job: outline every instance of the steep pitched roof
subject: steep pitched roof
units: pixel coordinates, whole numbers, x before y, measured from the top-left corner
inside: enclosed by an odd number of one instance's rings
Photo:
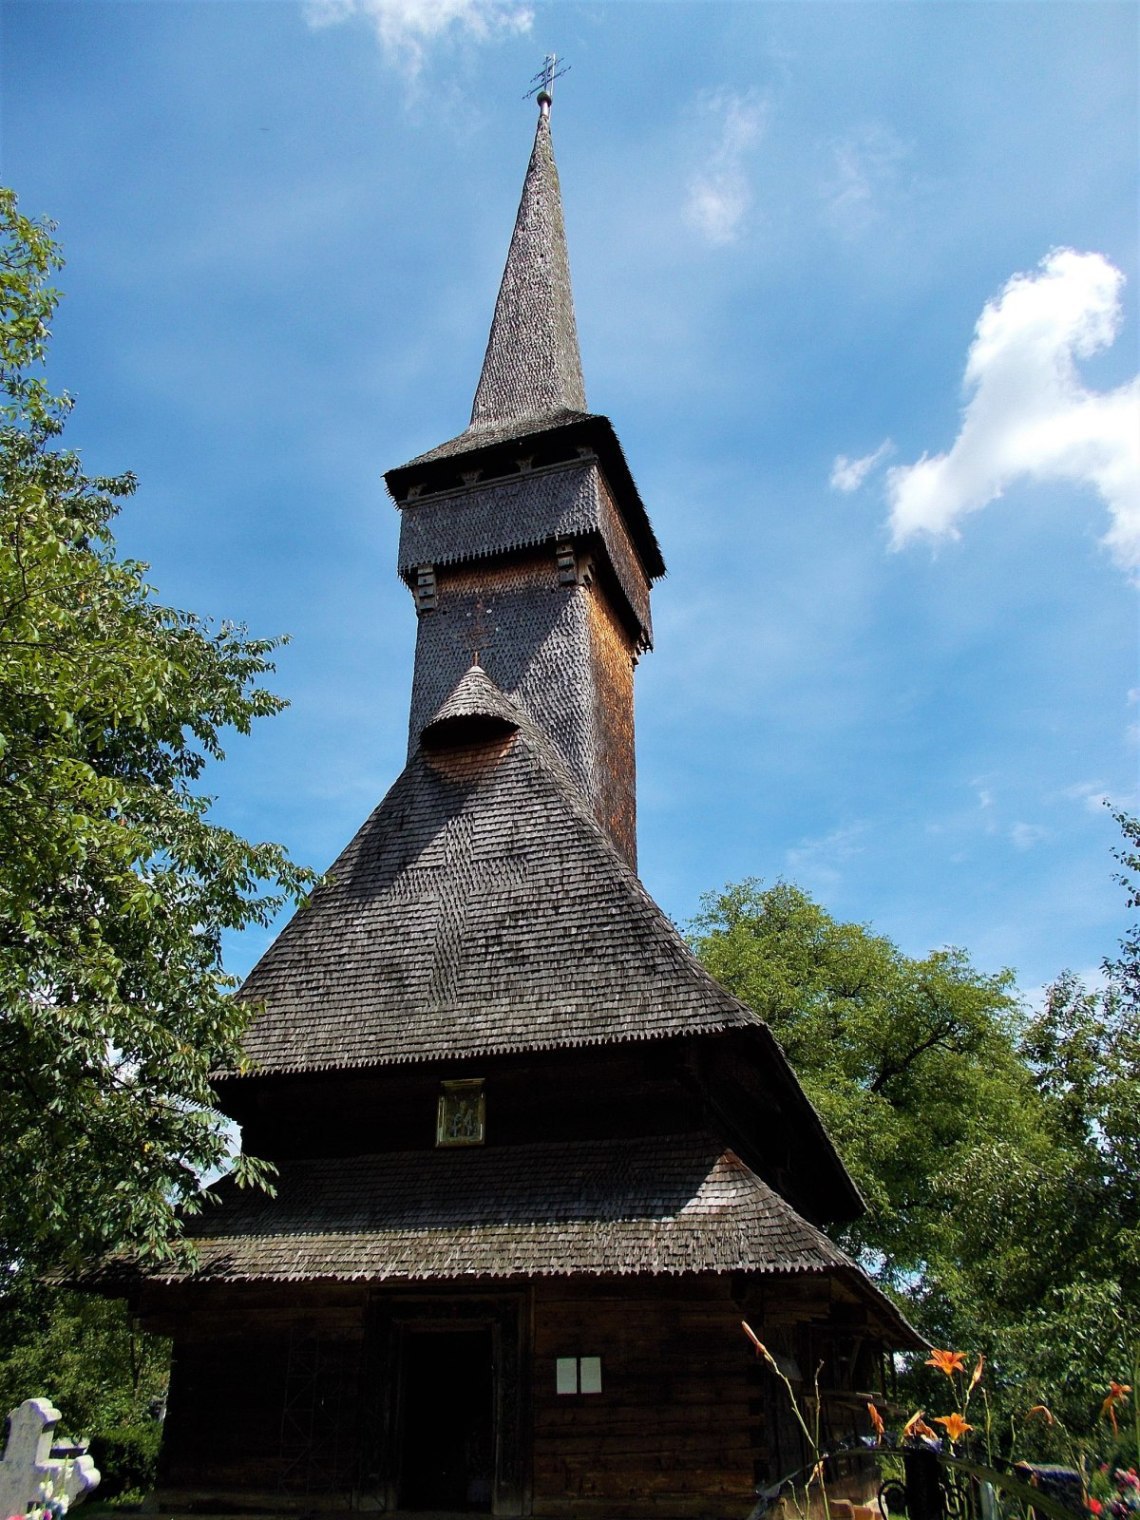
[[[593,420],[587,409],[573,302],[560,187],[553,154],[547,102],[540,113],[468,428],[461,434],[410,462],[417,465],[578,421]]]
[[[586,403],[573,303],[559,182],[552,149],[548,106],[542,106],[471,416],[471,428],[492,428],[527,418],[543,418],[564,413],[585,413]]]
[[[198,1251],[197,1269],[165,1265],[148,1270],[118,1258],[94,1270],[97,1278],[140,1273],[161,1279],[257,1280],[344,1279],[422,1280],[446,1278],[753,1272],[769,1274],[838,1274],[897,1329],[904,1323],[844,1252],[800,1216],[735,1154],[705,1133],[611,1141],[578,1141],[452,1151],[417,1151],[282,1163],[273,1198],[223,1179],[210,1189],[215,1205],[187,1220],[186,1234]]]
[[[595,455],[604,469],[650,580],[666,573],[661,551],[610,419],[587,411],[570,276],[560,189],[550,135],[548,98],[541,110],[469,424],[465,431],[384,474],[396,504],[406,508],[424,489],[434,493],[456,489],[482,473],[487,479],[515,473],[519,451],[546,464],[566,462],[585,453]],[[461,460],[465,469],[456,475],[455,462]]]
[[[292,920],[254,968],[239,996],[263,1006],[249,1028],[245,1046],[258,1071],[279,1072],[379,1065],[651,1038],[763,1025],[756,1015],[709,976],[618,854],[551,742],[479,667],[470,668],[430,724],[403,773],[330,870],[328,882]]]
[[[470,730],[465,727],[454,727],[479,719],[505,730],[516,731],[523,720],[521,709],[491,679],[477,661],[473,661],[442,705],[423,728],[421,739],[431,747],[439,747],[450,733],[461,737]]]

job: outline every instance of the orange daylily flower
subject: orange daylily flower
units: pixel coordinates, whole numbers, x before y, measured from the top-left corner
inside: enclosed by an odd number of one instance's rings
[[[1040,1403],[1031,1407],[1027,1412],[1025,1417],[1027,1420],[1036,1415],[1041,1415],[1047,1425],[1052,1426],[1055,1422],[1054,1417],[1048,1407]]]
[[[925,1411],[920,1409],[907,1421],[903,1428],[902,1433],[903,1437],[911,1437],[918,1436],[937,1439],[937,1434],[923,1419]]]
[[[943,1372],[946,1376],[951,1377],[955,1371],[964,1371],[964,1353],[959,1351],[939,1350],[932,1350],[931,1355],[925,1364]]]
[[[978,1361],[970,1380],[967,1391],[967,1398],[980,1381],[982,1377],[985,1364],[985,1355],[979,1354]]]
[[[876,1445],[880,1442],[885,1432],[885,1426],[881,1416],[873,1402],[868,1402],[866,1406],[876,1438]]]
[[[1119,1435],[1119,1429],[1115,1411],[1117,1405],[1123,1403],[1132,1390],[1131,1386],[1110,1379],[1109,1392],[1102,1404],[1101,1417],[1109,1419],[1115,1436]]]
[[[961,1440],[964,1435],[975,1427],[965,1421],[961,1414],[955,1412],[945,1417],[936,1417],[935,1422],[944,1425],[947,1435],[951,1441],[955,1443]]]
[[[745,1333],[755,1347],[757,1355],[768,1355],[767,1349],[754,1332],[747,1321],[742,1320],[741,1325]]]

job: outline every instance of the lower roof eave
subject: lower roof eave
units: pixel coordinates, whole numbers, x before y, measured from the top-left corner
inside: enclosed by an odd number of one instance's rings
[[[929,1350],[929,1343],[909,1322],[897,1306],[856,1266],[816,1266],[794,1269],[738,1263],[713,1266],[700,1265],[578,1266],[553,1264],[547,1267],[511,1267],[465,1271],[386,1271],[376,1269],[344,1272],[298,1270],[227,1272],[206,1266],[181,1271],[145,1270],[123,1262],[66,1279],[69,1285],[110,1297],[122,1296],[144,1286],[158,1289],[260,1286],[270,1285],[343,1286],[357,1284],[375,1288],[429,1287],[436,1292],[469,1292],[480,1287],[522,1286],[531,1282],[561,1278],[586,1278],[596,1281],[645,1279],[649,1281],[729,1277],[761,1280],[766,1284],[831,1278],[843,1283],[865,1305],[874,1327],[893,1351]]]
[[[600,1280],[609,1279],[751,1276],[780,1280],[801,1280],[808,1277],[843,1277],[842,1268],[812,1267],[797,1269],[731,1263],[718,1265],[591,1265],[511,1266],[498,1269],[485,1267],[469,1270],[386,1270],[379,1268],[354,1271],[310,1270],[219,1270],[207,1264],[182,1270],[146,1269],[125,1262],[95,1269],[76,1275],[62,1275],[51,1280],[91,1289],[125,1289],[143,1284],[163,1286],[199,1286],[274,1283],[340,1284],[357,1282],[378,1285],[416,1283],[429,1283],[442,1288],[480,1281],[523,1282],[553,1278],[587,1277]]]
[[[149,1265],[119,1255],[96,1265],[75,1284],[100,1291],[132,1292],[132,1285],[298,1282],[446,1283],[554,1278],[677,1278],[701,1275],[743,1275],[766,1281],[810,1277],[842,1281],[847,1299],[861,1302],[873,1321],[899,1328],[904,1344],[915,1344],[908,1326],[851,1257],[800,1214],[718,1137],[706,1131],[632,1138],[541,1142],[504,1147],[410,1151],[280,1162],[274,1196],[238,1187],[232,1175],[209,1188],[211,1206],[185,1220],[189,1257]]]

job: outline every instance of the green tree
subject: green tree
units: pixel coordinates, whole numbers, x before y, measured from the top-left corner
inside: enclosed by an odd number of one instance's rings
[[[252,844],[212,822],[198,784],[208,760],[221,758],[224,730],[247,732],[254,718],[279,711],[283,702],[261,687],[275,643],[160,605],[145,578],[146,566],[118,556],[110,525],[134,478],[89,478],[59,439],[72,401],[49,392],[42,366],[58,294],[48,283],[62,262],[48,228],[21,215],[13,192],[0,190],[0,885],[0,1258],[11,1264],[72,1263],[123,1244],[157,1259],[177,1249],[178,1209],[196,1208],[202,1171],[227,1165],[227,1137],[207,1082],[212,1068],[239,1066],[243,1019],[221,965],[222,932],[268,921],[284,900],[301,898],[311,878],[273,844]],[[265,1169],[239,1156],[238,1177],[254,1182]]]
[[[1110,1378],[1135,1384],[1140,1351],[1140,932],[1134,924],[1122,938],[1119,955],[1104,962],[1105,985],[1092,989],[1070,972],[1063,972],[1048,989],[1043,1006],[1025,1027],[1019,1048],[1039,1095],[1050,1141],[1049,1155],[1037,1174],[1013,1183],[1012,1174],[993,1180],[984,1214],[967,1173],[957,1179],[967,1228],[960,1234],[957,1268],[963,1283],[944,1282],[949,1297],[961,1297],[962,1284],[973,1285],[995,1344],[1001,1344],[1006,1375],[1022,1384],[1032,1401],[1045,1400],[1071,1428],[1088,1427]],[[1140,907],[1140,822],[1117,812],[1125,843],[1116,853],[1130,911]],[[1128,1461],[1136,1458],[1134,1425],[1129,1434]]]
[[[766,888],[752,880],[706,898],[691,931],[693,946],[710,972],[763,1016],[781,1042],[807,1094],[816,1105],[870,1207],[847,1237],[883,1279],[914,1288],[947,1240],[953,1221],[943,1179],[973,1148],[990,1147],[1014,1135],[1019,1146],[1034,1146],[1034,1086],[1016,1051],[1018,1012],[1010,974],[983,975],[958,950],[945,950],[914,960],[864,926],[837,921],[799,889],[783,882]]]
[[[99,1498],[113,1497],[125,1488],[147,1490],[152,1483],[168,1379],[170,1350],[167,1340],[136,1331],[122,1301],[53,1289],[24,1272],[12,1278],[0,1306],[0,1415],[29,1397],[46,1396],[61,1410],[61,1431],[92,1440],[92,1454],[101,1473]]]
[[[1058,1152],[1065,1157],[1069,1182],[1065,1213],[1071,1252],[1083,1266],[1110,1254],[1132,1294],[1140,1284],[1140,1027],[1134,1006],[1114,977],[1100,990],[1089,990],[1077,977],[1065,972],[1048,990],[1044,1008],[1026,1029],[1022,1048],[1043,1097]]]
[[[1125,937],[1119,960],[1107,962],[1108,986],[1093,993],[1067,972],[1055,981],[1040,1012],[1031,1017],[1017,1004],[1010,975],[984,976],[961,951],[940,951],[916,960],[861,925],[839,923],[795,886],[749,881],[708,898],[692,929],[693,945],[710,970],[769,1021],[869,1203],[868,1215],[847,1233],[847,1242],[934,1344],[986,1355],[999,1444],[1009,1444],[1012,1421],[1021,1450],[1036,1439],[1041,1454],[1067,1459],[1071,1452],[1044,1421],[1023,1425],[1029,1407],[1044,1402],[1072,1432],[1092,1432],[1110,1378],[1131,1382],[1140,1320],[1140,1039],[1137,933]],[[1140,824],[1120,816],[1127,846],[1118,854],[1131,907],[1140,906]],[[916,1365],[903,1385],[916,1406],[945,1397],[939,1374]]]
[[[1119,957],[1105,959],[1104,968],[1120,999],[1126,1003],[1131,1012],[1133,1027],[1140,1016],[1140,919],[1136,919],[1121,940]],[[1140,913],[1140,818],[1115,810],[1113,816],[1124,836],[1122,846],[1114,851],[1115,858],[1123,869],[1117,873],[1116,880],[1125,890],[1127,906],[1132,913]]]

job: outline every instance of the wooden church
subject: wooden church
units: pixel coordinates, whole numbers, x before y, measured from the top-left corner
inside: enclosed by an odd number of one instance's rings
[[[820,1364],[825,1432],[838,1437],[865,1427],[865,1398],[880,1390],[885,1350],[918,1343],[895,1309],[822,1229],[857,1218],[863,1203],[767,1026],[703,970],[637,879],[633,682],[638,657],[651,646],[650,587],[665,569],[648,516],[610,421],[586,410],[546,92],[469,425],[459,436],[385,476],[402,518],[399,564],[418,618],[407,767],[252,973],[241,995],[258,1007],[247,1040],[253,1075],[218,1074],[217,1101],[241,1126],[245,1148],[280,1168],[276,1197],[216,1184],[217,1205],[189,1223],[201,1259],[196,1271],[135,1277],[128,1290],[142,1326],[174,1338],[174,1361],[159,1479],[162,1512],[335,1514],[350,1511],[552,1517],[747,1517],[757,1488],[804,1460],[782,1386],[758,1362],[740,1324],[746,1317],[808,1394]]]

